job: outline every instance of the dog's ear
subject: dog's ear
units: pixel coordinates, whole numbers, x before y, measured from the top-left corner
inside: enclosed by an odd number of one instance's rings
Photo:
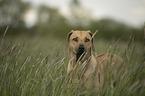
[[[92,46],[92,50],[95,51],[94,42],[93,32],[92,34],[89,30],[89,33],[92,39],[91,38]]]
[[[67,36],[66,40],[67,42],[65,49],[66,51],[68,49],[70,36],[72,35],[73,31],[72,31],[68,33]]]

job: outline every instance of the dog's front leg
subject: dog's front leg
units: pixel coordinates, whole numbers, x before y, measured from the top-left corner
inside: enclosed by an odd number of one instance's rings
[[[70,62],[68,65],[67,71],[67,75],[69,75],[73,69],[73,67]]]

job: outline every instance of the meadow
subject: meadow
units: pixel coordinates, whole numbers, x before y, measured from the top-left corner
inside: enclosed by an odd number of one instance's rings
[[[113,88],[110,87],[110,80],[104,82],[106,82],[102,89],[97,90],[87,89],[86,91],[82,84],[70,82],[69,87],[67,81],[71,78],[67,74],[67,65],[69,61],[68,51],[64,51],[66,42],[65,39],[47,38],[38,38],[40,37],[32,38],[25,38],[23,37],[15,38],[7,36],[0,39],[0,96],[96,96],[96,94],[101,94],[98,96],[145,96],[145,67],[144,62],[145,58],[144,53],[145,52],[144,47],[142,43],[138,43],[133,40],[133,38],[129,39],[126,43],[119,40],[110,41],[98,39],[95,40],[95,47],[96,51],[92,54],[98,55],[97,54],[108,52],[114,53],[122,57],[124,60],[128,69],[125,75],[121,80],[119,79],[121,74],[118,74],[118,80],[116,86]]]

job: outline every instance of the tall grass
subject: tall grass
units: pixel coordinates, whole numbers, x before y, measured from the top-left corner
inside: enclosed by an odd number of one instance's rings
[[[144,52],[143,47],[139,47],[135,45],[134,41],[131,39],[128,44],[128,46],[121,46],[113,48],[112,49],[112,53],[115,49],[116,50],[115,52],[123,58],[126,64],[128,71],[126,72],[124,77],[120,80],[121,74],[118,74],[117,77],[118,82],[116,83],[116,87],[112,88],[111,89],[109,81],[104,81],[106,82],[103,88],[98,90],[88,89],[86,90],[82,83],[74,82],[68,82],[70,78],[66,73],[67,73],[67,66],[69,58],[67,54],[64,58],[63,50],[65,45],[64,41],[58,40],[60,41],[56,42],[54,40],[48,39],[50,40],[42,39],[43,40],[37,39],[23,42],[25,41],[21,40],[19,41],[8,39],[10,38],[5,38],[5,40],[1,41],[4,44],[1,44],[0,55],[0,96],[79,96],[83,95],[88,96],[96,96],[96,93],[98,93],[102,96],[145,96],[145,66],[143,54]],[[103,41],[96,41],[95,45],[97,50],[98,51],[103,52],[108,50],[109,46],[108,41],[107,43]],[[119,50],[122,49],[121,51]]]

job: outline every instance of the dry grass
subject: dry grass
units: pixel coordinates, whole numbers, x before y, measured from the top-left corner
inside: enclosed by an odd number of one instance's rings
[[[139,44],[135,45],[134,41],[131,38],[128,44],[122,43],[112,44],[112,47],[110,48],[110,43],[106,41],[100,40],[95,41],[96,52],[98,52],[93,54],[98,54],[103,52],[107,52],[109,48],[111,52],[114,52],[119,55],[124,59],[126,64],[128,68],[128,71],[120,81],[121,74],[118,74],[116,87],[112,88],[110,86],[109,79],[105,84],[103,88],[98,90],[89,89],[85,90],[83,84],[71,82],[68,87],[67,81],[71,78],[66,75],[68,59],[68,55],[64,56],[64,51],[65,42],[62,40],[42,39],[38,38],[33,40],[29,39],[26,40],[22,39],[10,39],[8,37],[1,41],[0,58],[0,95],[3,96],[75,96],[95,96],[98,92],[102,96],[145,96],[145,70],[143,53],[144,53],[143,47]]]

